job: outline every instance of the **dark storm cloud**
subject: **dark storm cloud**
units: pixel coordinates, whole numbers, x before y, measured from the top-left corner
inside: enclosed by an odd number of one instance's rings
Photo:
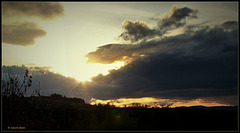
[[[157,30],[153,29],[152,29],[146,24],[142,22],[138,21],[134,23],[134,22],[127,20],[123,23],[123,26],[122,26],[124,30],[124,32],[117,38],[121,39],[120,38],[126,41],[135,42],[139,41],[139,40],[152,38],[158,35],[158,34],[160,35]]]
[[[3,4],[2,10],[4,18],[5,17],[17,16],[22,15],[28,16],[39,17],[45,19],[50,19],[58,16],[62,16],[64,13],[64,9],[62,5],[58,3],[52,2],[5,2],[1,3]]]
[[[199,10],[194,10],[187,7],[181,8],[179,9],[175,6],[173,6],[171,10],[169,19],[171,19],[177,21],[182,21],[180,20],[187,18],[185,17],[197,18],[196,14],[198,11]]]
[[[209,97],[204,99],[204,100],[209,101],[214,101],[225,104],[235,105],[239,105],[238,100],[238,96],[236,95],[232,95],[234,96],[223,96],[215,97],[217,96],[213,97]]]
[[[175,53],[180,52],[183,54],[193,55],[197,57],[204,57],[211,58],[211,55],[215,55],[223,50],[230,50],[228,49],[234,50],[236,49],[236,43],[237,38],[236,37],[237,31],[226,32],[221,28],[216,28],[212,29],[207,26],[196,25],[187,27],[186,33],[171,37],[166,37],[159,40],[154,40],[140,43],[135,45],[119,44],[110,44],[99,47],[96,51],[88,53],[85,57],[88,57],[88,62],[94,63],[99,63],[108,64],[113,63],[117,61],[128,61],[128,60],[132,61],[136,59],[146,57],[151,55],[155,53]],[[220,45],[214,45],[213,42]],[[229,45],[224,45],[224,43],[228,43]],[[231,44],[235,44],[235,45],[231,45]]]
[[[209,29],[210,26],[206,25],[209,21],[207,21],[197,24],[186,25],[184,28],[184,32],[190,34],[194,33],[196,31],[205,30]]]
[[[107,76],[99,75],[92,78],[93,83],[104,85],[117,86],[118,89],[112,88],[109,92],[109,96],[117,98],[124,97],[139,97],[150,96],[164,98],[172,98],[191,99],[209,97],[232,96],[237,96],[237,44],[238,46],[237,31],[226,32],[221,28],[199,28],[201,29],[191,34],[187,33],[176,36],[165,38],[161,40],[150,41],[136,45],[131,50],[138,53],[147,55],[140,58],[137,58],[127,65],[117,70],[112,70]],[[106,94],[105,98],[100,96],[95,98],[106,99]]]
[[[184,22],[181,23],[177,21],[169,19],[164,19],[161,21],[159,21],[158,25],[160,29],[166,31],[170,29],[170,28],[174,29],[172,28],[176,28],[184,26],[186,23]]]
[[[103,93],[94,94],[93,97],[99,99],[116,99],[124,97],[128,98],[151,97],[170,99],[194,100],[199,98],[204,99],[213,99],[218,102],[226,104],[236,105],[237,87],[237,64],[238,30],[236,26],[237,22],[233,21],[228,21],[212,28],[204,22],[192,25],[187,25],[186,19],[191,18],[197,18],[196,14],[198,10],[185,7],[181,8],[173,7],[170,13],[166,14],[163,19],[159,19],[157,28],[153,29],[147,28],[146,23],[138,26],[132,21],[126,31],[133,30],[131,33],[125,32],[119,36],[126,40],[130,40],[134,43],[138,40],[137,44],[113,44],[101,46],[97,50],[86,55],[88,62],[102,63],[106,64],[129,59],[129,63],[117,70],[111,70],[109,75],[104,76],[101,74],[92,78],[92,83],[102,87]],[[167,37],[163,35],[169,31],[184,26],[184,33]],[[230,96],[232,100],[222,100]],[[159,38],[154,38],[158,36],[162,36]],[[134,39],[130,39],[130,35]],[[142,35],[140,38],[138,34]]]
[[[188,18],[197,18],[196,13],[197,15],[198,10],[194,9],[191,9],[187,7],[181,8],[177,8],[177,6],[173,6],[171,9],[170,13],[165,16],[165,18],[164,18],[158,22],[158,25],[159,29],[163,32],[161,33],[165,33],[169,30],[176,28],[181,27],[185,25],[186,25],[186,21],[184,21]]]
[[[186,21],[184,21],[188,18],[197,18],[196,13],[199,11],[195,9],[191,9],[187,7],[182,8],[178,8],[175,6],[173,6],[168,14],[165,15],[164,18],[160,19],[157,19],[158,23],[158,24],[157,28],[151,28],[145,23],[138,21],[134,22],[127,20],[123,23],[122,27],[123,29],[123,33],[117,37],[119,38],[117,39],[121,39],[125,41],[129,41],[132,43],[138,42],[141,41],[145,41],[153,38],[162,36],[170,30],[181,27],[186,25]]]
[[[220,25],[221,28],[228,30],[236,30],[238,27],[238,22],[236,21],[227,21]]]
[[[35,43],[35,39],[41,37],[42,37],[46,35],[46,32],[42,29],[37,26],[38,25],[32,22],[25,22],[23,23],[19,23],[3,24],[2,27],[3,29],[2,34],[3,34],[2,38],[4,43],[6,43],[14,45],[27,46],[32,45]]]

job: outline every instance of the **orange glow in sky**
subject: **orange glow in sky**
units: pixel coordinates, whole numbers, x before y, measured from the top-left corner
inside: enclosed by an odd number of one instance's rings
[[[232,106],[228,104],[224,104],[218,103],[214,101],[207,101],[202,99],[188,100],[179,100],[165,99],[161,99],[150,97],[143,97],[141,98],[125,98],[105,100],[96,99],[92,98],[90,103],[91,105],[100,104],[98,103],[105,105],[109,103],[110,105],[114,105],[118,107],[128,107],[132,106],[132,103],[140,103],[138,104],[145,106],[143,105],[148,105],[148,107],[164,107],[168,106],[170,107],[174,107],[187,106],[185,107],[194,106],[200,106],[198,105],[210,107],[213,106]]]

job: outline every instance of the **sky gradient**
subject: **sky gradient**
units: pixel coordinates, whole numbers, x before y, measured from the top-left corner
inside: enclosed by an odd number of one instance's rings
[[[120,106],[136,102],[158,106],[162,104],[166,105],[179,106],[202,105],[206,106],[229,105],[237,105],[238,91],[238,58],[238,2],[62,2],[58,3],[52,2],[21,2],[13,3],[5,1],[2,5],[2,78],[9,68],[19,75],[23,75],[26,68],[28,68],[33,77],[33,89],[38,87],[39,80],[41,82],[41,95],[48,95],[54,93],[59,93],[66,96],[83,98],[87,103],[110,102]]]

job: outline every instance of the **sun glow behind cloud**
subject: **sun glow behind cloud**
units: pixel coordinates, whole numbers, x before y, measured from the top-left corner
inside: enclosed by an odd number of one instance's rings
[[[118,62],[114,63],[105,65],[107,64],[100,64],[98,63],[94,64],[82,63],[80,64],[79,62],[79,69],[75,67],[76,69],[72,71],[67,71],[69,72],[65,74],[63,73],[64,75],[72,77],[80,81],[91,81],[90,77],[96,76],[101,73],[102,75],[106,75],[109,74],[109,70],[115,69],[116,70],[123,66],[124,66],[124,62]]]

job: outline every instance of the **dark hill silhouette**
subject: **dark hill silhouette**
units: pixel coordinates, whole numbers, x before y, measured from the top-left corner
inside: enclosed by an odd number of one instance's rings
[[[62,130],[67,131],[106,130],[112,130],[117,131],[122,130],[126,131],[130,130],[145,131],[147,130],[152,131],[236,131],[238,128],[238,114],[237,107],[226,106],[210,107],[199,106],[168,108],[155,108],[133,107],[120,108],[104,104],[94,105],[86,104],[84,100],[80,98],[70,98],[64,97],[58,94],[54,94],[49,96],[40,96],[24,97],[24,102],[21,103],[21,109],[12,113],[18,114],[20,111],[22,114],[21,119],[16,114],[15,117],[6,117],[9,116],[7,111],[3,112],[3,130],[9,131],[8,126],[17,126],[26,127],[26,130],[50,130],[57,131]]]
[[[48,104],[53,105],[57,106],[56,105],[60,106],[60,105],[64,106],[69,105],[81,106],[85,106],[86,105],[84,100],[80,98],[69,98],[60,96],[50,95],[51,96],[46,96],[30,97],[25,97],[26,100],[29,100],[34,98],[34,100],[40,104]]]
[[[213,131],[238,131],[238,107],[205,107],[201,106],[170,108],[166,107],[162,108],[146,108],[146,106],[138,106],[142,103],[136,104],[133,107],[119,108],[109,104],[104,105],[104,104],[93,105],[87,104],[82,98],[68,98],[59,94],[52,94],[49,96],[41,96],[40,91],[36,91],[37,96],[32,95],[31,97],[24,97],[28,89],[32,84],[32,76],[28,74],[28,70],[27,69],[21,86],[17,83],[20,82],[17,77],[12,76],[9,71],[9,79],[6,81],[2,81],[2,131],[14,131],[18,130],[25,131],[91,131],[96,130],[101,131],[108,130],[117,131],[121,130],[127,131],[131,130],[138,131]]]
[[[175,108],[180,108],[185,109],[183,108],[188,109],[198,109],[213,110],[219,110],[234,111],[238,111],[238,106],[214,106],[210,107],[200,106],[192,106],[188,107],[182,106],[181,107],[177,107]]]

